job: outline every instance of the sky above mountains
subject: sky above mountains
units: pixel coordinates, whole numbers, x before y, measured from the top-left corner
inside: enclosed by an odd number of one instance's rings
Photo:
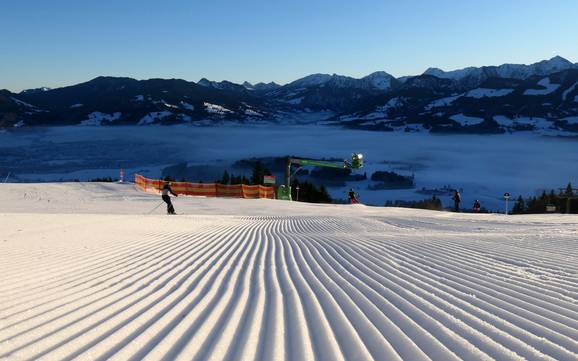
[[[228,1],[223,0],[203,1],[102,0],[97,2],[24,0],[3,3],[0,13],[0,32],[4,35],[0,45],[0,87],[14,91],[41,86],[56,87],[81,82],[100,75],[127,76],[142,79],[157,77],[197,81],[203,77],[214,80],[286,83],[311,73],[335,73],[359,77],[382,69],[395,76],[420,74],[430,66],[450,70],[469,66],[496,65],[504,63],[532,63],[559,54],[572,61],[578,61],[578,26],[575,21],[578,10],[578,1],[560,0],[548,3],[536,0],[483,1],[459,0],[356,1],[296,0],[283,2],[262,0]]]

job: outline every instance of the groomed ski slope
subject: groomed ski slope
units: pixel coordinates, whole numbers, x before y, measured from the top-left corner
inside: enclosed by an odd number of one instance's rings
[[[0,358],[11,360],[377,360],[578,360],[578,217],[561,215],[517,216],[457,214],[415,210],[342,205],[314,205],[267,200],[177,198],[174,203],[179,216],[165,216],[162,207],[149,215],[145,214],[160,202],[157,196],[137,192],[129,185],[72,183],[66,184],[0,184]]]

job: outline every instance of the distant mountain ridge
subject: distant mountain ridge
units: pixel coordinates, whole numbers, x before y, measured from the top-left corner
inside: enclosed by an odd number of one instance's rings
[[[282,86],[273,82],[253,84],[246,82],[239,84],[227,81],[216,82],[204,78],[195,83],[178,79],[159,79],[139,80],[115,77],[99,77],[84,83],[55,89],[42,88],[26,90],[16,94],[6,90],[0,91],[0,127],[67,125],[120,125],[181,124],[214,125],[230,122],[260,123],[267,122],[282,123],[292,119],[305,119],[354,128],[385,131],[410,131],[496,133],[507,131],[538,131],[546,133],[569,133],[578,131],[578,65],[558,56],[529,65],[507,64],[496,66],[471,67],[449,71],[429,67],[422,75],[396,78],[382,70],[360,78],[356,78],[335,74],[311,74]]]
[[[498,66],[471,67],[447,72],[437,68],[429,68],[423,74],[432,75],[441,78],[452,79],[466,87],[471,86],[478,86],[485,81],[491,78],[507,78],[524,80],[534,76],[542,76],[565,70],[578,68],[577,65],[559,56],[556,56],[548,60],[544,60],[530,65],[518,64],[505,64]]]

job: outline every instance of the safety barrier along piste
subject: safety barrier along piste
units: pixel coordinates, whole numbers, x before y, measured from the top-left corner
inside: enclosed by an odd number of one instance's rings
[[[263,198],[275,199],[275,194],[274,187],[258,185],[225,185],[217,183],[205,183],[175,182],[171,181],[171,188],[176,194],[183,195],[215,197],[246,198],[252,199]],[[160,193],[165,181],[156,179],[150,179],[135,173],[135,184],[138,189],[145,192]]]

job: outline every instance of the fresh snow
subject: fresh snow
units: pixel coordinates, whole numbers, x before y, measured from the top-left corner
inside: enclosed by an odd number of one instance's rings
[[[529,125],[533,126],[535,131],[536,131],[540,134],[549,135],[553,134],[550,132],[542,132],[545,130],[553,130],[551,121],[545,118],[537,117],[519,117],[510,118],[506,116],[500,115],[498,116],[494,116],[493,119],[500,125],[507,128],[511,128],[516,126],[525,125]]]
[[[291,99],[290,99],[283,101],[286,103],[295,105],[299,104],[303,101],[305,97],[299,97]]]
[[[423,73],[426,75],[430,75],[435,76],[439,78],[444,78],[448,79],[457,80],[465,77],[469,75],[473,72],[479,68],[471,67],[467,67],[467,68],[449,71],[444,71],[438,68],[429,68]]]
[[[572,117],[568,117],[561,119],[564,120],[569,124],[575,125],[578,124],[578,116],[574,116]]]
[[[387,117],[387,113],[378,111],[377,112],[373,112],[368,114],[361,117],[356,118],[356,119],[371,120],[378,119],[382,119]]]
[[[526,79],[532,76],[539,75],[547,75],[567,69],[576,68],[576,65],[559,56],[556,56],[548,60],[544,60],[530,65],[520,64],[505,64],[498,66],[470,67],[451,71],[444,71],[438,68],[429,68],[423,73],[438,77],[456,80],[460,80],[465,78],[482,79],[489,75],[485,72],[495,73],[498,77],[505,78]]]
[[[385,105],[376,107],[376,111],[379,112],[387,112],[389,109],[401,107],[404,105],[404,100],[406,100],[402,97],[394,97],[389,100]]]
[[[495,121],[500,125],[502,126],[509,127],[513,125],[513,120],[510,118],[506,116],[500,115],[496,116],[494,116],[493,119]]]
[[[165,216],[158,196],[137,192],[132,185],[71,183],[65,184],[0,184],[0,274],[0,359],[159,360],[203,359],[242,360],[578,360],[578,253],[576,245],[577,216],[554,215],[510,216],[495,214],[458,214],[418,210],[342,205],[324,205],[268,200],[217,199],[183,196],[173,200],[179,216]]]
[[[467,126],[472,125],[479,124],[483,122],[483,118],[474,117],[463,115],[465,114],[460,113],[452,116],[449,118],[459,123],[463,126]]]
[[[361,79],[369,83],[370,87],[373,88],[383,90],[388,90],[391,86],[391,82],[393,77],[389,74],[383,71],[379,71],[368,75]]]
[[[26,107],[35,109],[37,107],[33,105],[26,102],[25,102],[13,97],[11,97],[12,100],[19,105]]]
[[[325,83],[331,80],[332,76],[328,74],[312,74],[288,84],[294,87],[304,87],[317,86]]]
[[[569,94],[573,92],[576,88],[578,86],[578,82],[577,82],[573,84],[573,85],[563,92],[562,97],[562,101],[566,101],[567,98]]]
[[[540,95],[546,95],[551,93],[557,90],[560,86],[559,84],[555,84],[551,83],[549,77],[547,77],[542,79],[538,82],[538,86],[539,85],[545,88],[546,89],[527,89],[524,93],[524,95],[533,95],[531,96]]]
[[[162,104],[167,107],[175,109],[176,109],[180,108],[176,105],[170,104],[163,100],[161,100]]]
[[[264,116],[260,113],[251,109],[245,109],[244,113],[249,116],[263,117]]]
[[[176,117],[179,120],[185,123],[189,123],[192,122],[192,117],[190,115],[184,114],[180,113],[182,114],[177,114]]]
[[[544,118],[538,117],[516,117],[512,120],[517,123],[524,125],[532,125],[538,130],[548,129],[552,127],[552,126],[551,122]]]
[[[513,92],[515,90],[513,89],[499,89],[481,88],[477,88],[467,92],[465,96],[478,99],[486,97],[501,97],[509,94]]]
[[[169,116],[173,114],[172,112],[168,111],[162,111],[158,112],[151,112],[146,115],[142,118],[140,120],[137,124],[138,125],[148,125],[156,122],[157,121]]]
[[[195,107],[193,105],[183,101],[180,102],[181,107],[185,109],[190,111],[194,111]]]
[[[122,112],[117,112],[110,114],[99,112],[91,112],[93,113],[88,114],[88,118],[82,121],[81,121],[79,125],[84,126],[99,126],[103,125],[103,122],[109,122],[114,121],[120,119]]]
[[[425,107],[426,110],[430,110],[434,108],[441,107],[446,107],[450,105],[455,101],[464,95],[465,94],[461,94],[453,96],[452,96],[439,99],[433,101]]]
[[[223,115],[228,113],[232,113],[232,111],[220,105],[213,104],[206,102],[204,102],[204,106],[207,112],[213,114]]]

